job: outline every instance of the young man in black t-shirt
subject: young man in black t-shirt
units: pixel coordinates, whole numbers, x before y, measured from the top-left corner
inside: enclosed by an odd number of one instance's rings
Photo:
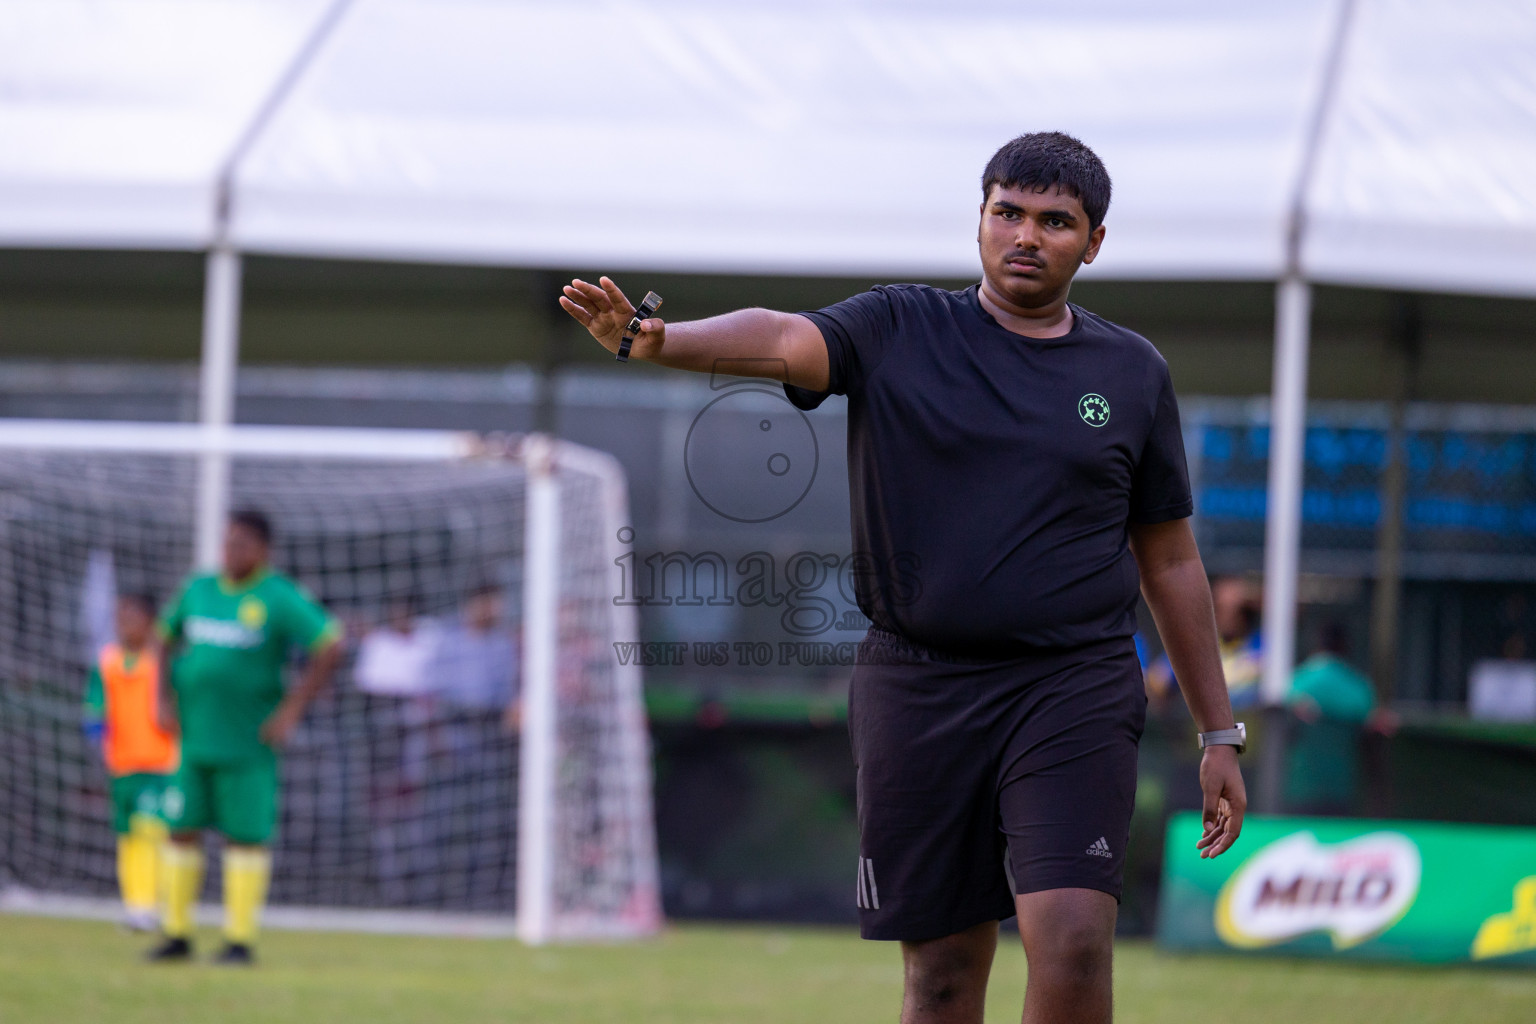
[[[1137,589],[1146,597],[1206,747],[1200,773],[1205,799],[1202,855],[1219,856],[1238,838],[1246,801],[1236,755],[1241,749],[1222,677],[1209,589],[1188,522],[1192,505],[1176,404],[1166,364],[1149,342],[1066,301],[1074,273],[1100,251],[1110,196],[1110,177],[1092,150],[1061,133],[1038,133],[1008,142],[985,168],[978,240],[984,273],[980,284],[955,293],[919,285],[883,286],[819,311],[791,314],[753,308],[689,324],[644,320],[632,354],[665,366],[708,372],[732,358],[754,367],[778,366],[790,401],[811,410],[832,392],[849,396],[848,449],[857,598],[873,625],[861,646],[849,693],[861,839],[855,896],[865,937],[901,940],[906,964],[903,1022],[980,1021],[999,920],[1017,914],[1029,963],[1025,1021],[1109,1021],[1112,943],[1146,702],[1132,640]],[[607,277],[565,287],[561,305],[611,351],[617,351],[634,307]]]

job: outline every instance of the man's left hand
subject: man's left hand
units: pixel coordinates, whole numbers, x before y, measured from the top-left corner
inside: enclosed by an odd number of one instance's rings
[[[1240,833],[1246,806],[1246,791],[1239,767],[1237,749],[1226,745],[1215,745],[1205,749],[1200,768],[1200,781],[1203,794],[1203,834],[1196,844],[1203,858],[1214,858],[1229,849],[1236,841]]]
[[[260,737],[263,743],[273,748],[279,748],[285,745],[298,723],[302,709],[284,701],[263,724],[260,731]]]

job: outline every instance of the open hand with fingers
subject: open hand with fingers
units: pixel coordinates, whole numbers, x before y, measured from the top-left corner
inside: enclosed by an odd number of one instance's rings
[[[615,353],[619,351],[626,327],[636,313],[636,309],[611,278],[603,275],[596,285],[576,278],[562,289],[563,293],[559,300],[562,308],[585,327],[593,337],[609,351]],[[661,349],[665,334],[665,325],[661,319],[653,317],[642,321],[632,349],[633,356],[643,359],[651,357]]]
[[[1238,764],[1238,754],[1234,747],[1223,745],[1206,747],[1200,767],[1200,781],[1203,793],[1203,832],[1196,844],[1203,858],[1214,858],[1229,849],[1239,837],[1246,808],[1246,791]]]

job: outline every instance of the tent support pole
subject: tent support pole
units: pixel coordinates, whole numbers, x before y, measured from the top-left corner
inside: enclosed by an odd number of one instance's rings
[[[230,457],[227,451],[228,429],[233,420],[238,361],[242,282],[242,260],[229,238],[234,191],[234,178],[239,165],[323,47],[349,7],[352,0],[334,0],[317,19],[314,28],[242,132],[225,159],[216,180],[213,241],[207,256],[199,400],[200,420],[207,444],[200,457],[194,532],[194,562],[199,570],[215,569],[220,563],[220,542],[229,502]]]
[[[1262,675],[1260,691],[1266,727],[1260,754],[1256,810],[1278,814],[1282,809],[1287,716],[1284,703],[1294,669],[1299,561],[1301,535],[1307,378],[1310,343],[1311,289],[1302,268],[1307,199],[1339,81],[1357,0],[1337,0],[1335,25],[1303,146],[1291,198],[1287,228],[1284,271],[1277,289],[1265,540]]]
[[[226,244],[214,247],[207,255],[199,400],[199,418],[208,445],[200,455],[195,517],[194,552],[197,569],[214,570],[220,563],[220,545],[224,521],[227,517],[231,459],[226,441],[229,427],[233,421],[241,304],[241,257]]]
[[[1293,670],[1301,524],[1311,301],[1311,286],[1295,274],[1283,278],[1278,287],[1268,471],[1268,493],[1264,567],[1264,606],[1261,695],[1267,709],[1265,740],[1262,749],[1258,808],[1272,813],[1280,809],[1283,768],[1283,704]]]
[[[1395,375],[1387,439],[1387,463],[1381,479],[1381,513],[1377,533],[1376,579],[1372,594],[1369,645],[1371,672],[1380,704],[1389,705],[1395,697],[1397,685],[1397,661],[1402,584],[1404,509],[1407,487],[1406,433],[1405,422],[1407,407],[1415,392],[1422,327],[1417,297],[1407,293],[1396,298],[1388,357]]]

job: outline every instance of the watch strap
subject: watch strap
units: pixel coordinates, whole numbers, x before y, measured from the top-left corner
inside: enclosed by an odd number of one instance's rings
[[[1198,733],[1199,747],[1203,749],[1210,746],[1225,745],[1236,747],[1239,753],[1245,752],[1247,746],[1246,729],[1244,723],[1238,722],[1234,728],[1215,730]]]
[[[616,361],[627,362],[629,358],[632,344],[640,332],[643,321],[652,317],[663,304],[663,298],[653,291],[648,291],[624,329],[616,356]]]

